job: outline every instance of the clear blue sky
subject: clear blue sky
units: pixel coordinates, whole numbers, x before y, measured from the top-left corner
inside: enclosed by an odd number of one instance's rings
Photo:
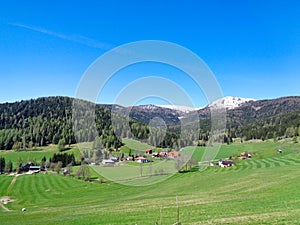
[[[0,9],[0,71],[1,77],[0,102],[10,102],[39,97],[60,95],[73,97],[81,77],[92,62],[107,51],[119,45],[134,41],[145,40],[162,40],[176,43],[190,49],[203,59],[214,73],[220,85],[224,95],[247,97],[258,99],[273,98],[290,95],[300,95],[300,1],[238,1],[196,1],[160,1],[100,1],[31,1],[2,1]],[[153,75],[170,77],[168,73],[176,74],[176,71],[163,66],[147,64],[143,66],[125,69],[124,73],[140,74],[127,79],[129,83],[140,76]],[[100,102],[112,102],[116,93],[126,84],[124,77],[119,80],[117,75],[105,89]],[[191,82],[186,79],[180,78],[180,86],[184,88],[198,107],[204,104],[203,96],[194,90]],[[174,81],[182,75],[177,71]]]

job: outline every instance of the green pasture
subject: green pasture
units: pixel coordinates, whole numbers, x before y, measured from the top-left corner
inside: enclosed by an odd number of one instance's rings
[[[234,143],[229,145],[225,144],[222,144],[217,152],[216,159],[224,158],[228,158],[231,156],[239,156],[241,152],[246,152],[254,154],[253,160],[273,157],[280,156],[284,156],[289,154],[298,153],[300,152],[300,143],[293,143],[291,139],[285,139],[277,142],[269,141],[252,141],[241,143]],[[183,149],[188,151],[193,152],[193,156],[197,161],[201,161],[205,150],[209,150],[209,147],[187,147]],[[283,151],[280,155],[277,151],[279,148]]]
[[[19,151],[11,150],[5,151],[1,150],[0,152],[0,156],[4,157],[7,163],[10,159],[13,163],[13,167],[16,168],[19,163],[20,159],[22,160],[23,164],[27,162],[36,160],[39,163],[45,155],[47,161],[51,158],[54,153],[59,153],[56,145],[49,145],[49,146],[34,148],[36,149],[31,149]],[[77,146],[78,145],[72,145],[70,149],[66,148],[66,152],[65,150],[64,153],[74,153],[75,158],[77,159],[80,151],[79,150]]]
[[[177,213],[176,196],[178,196],[179,218],[182,224],[298,224],[300,220],[300,175],[299,171],[300,163],[299,145],[286,140],[286,142],[252,142],[240,144],[222,145],[217,157],[223,157],[243,151],[255,152],[256,156],[251,159],[241,160],[235,166],[228,168],[210,167],[203,171],[197,171],[196,167],[193,172],[183,173],[177,173],[161,182],[152,185],[136,186],[124,185],[108,181],[103,183],[97,182],[84,182],[73,177],[53,174],[22,175],[17,177],[0,175],[0,196],[9,196],[12,201],[6,204],[1,204],[0,212],[1,224],[123,224],[172,224],[176,223]],[[279,147],[283,149],[283,153],[279,155],[276,151]],[[195,157],[200,157],[201,148],[196,151]],[[21,208],[26,208],[27,212],[22,212]]]
[[[144,153],[146,149],[153,149],[156,148],[152,146],[147,144],[148,143],[144,143],[136,140],[125,138],[123,138],[122,141],[126,147],[127,147],[138,152],[142,152]],[[134,153],[133,151],[132,153]]]

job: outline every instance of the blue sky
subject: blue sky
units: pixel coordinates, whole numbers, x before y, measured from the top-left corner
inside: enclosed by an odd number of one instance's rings
[[[113,48],[130,42],[144,40],[161,40],[176,43],[189,49],[202,58],[211,69],[216,77],[224,95],[246,97],[258,99],[266,99],[292,95],[300,95],[300,1],[190,1],[88,1],[29,1],[2,1],[0,9],[0,71],[1,77],[0,102],[10,102],[39,97],[60,95],[74,97],[81,78],[86,70],[97,58]],[[157,76],[164,77],[178,83],[188,93],[197,108],[207,103],[203,93],[195,87],[189,79],[185,79],[182,72],[164,65],[147,63],[126,68],[116,74],[105,87],[99,97],[99,102],[112,103],[119,92],[128,83],[145,76]],[[143,103],[163,103],[157,99],[146,99]]]

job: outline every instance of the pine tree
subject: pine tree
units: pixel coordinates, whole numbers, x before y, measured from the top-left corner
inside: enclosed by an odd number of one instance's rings
[[[5,169],[5,164],[6,166],[5,162],[5,158],[4,157],[0,157],[0,173],[3,173]]]
[[[57,148],[59,149],[57,150],[61,152],[65,150],[65,141],[66,140],[63,139],[59,140]]]

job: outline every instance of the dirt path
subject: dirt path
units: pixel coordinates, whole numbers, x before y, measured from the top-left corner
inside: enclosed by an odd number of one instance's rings
[[[10,202],[11,202],[15,201],[11,199],[10,196],[11,190],[13,189],[15,182],[16,184],[17,176],[15,176],[12,180],[10,184],[7,189],[7,196],[0,196],[0,206],[4,211],[5,212],[11,211],[5,206],[5,205]]]
[[[3,203],[1,202],[0,206],[2,207],[5,212],[11,211],[9,209],[5,207]]]
[[[15,201],[13,200],[8,196],[0,196],[0,205],[3,209],[5,212],[6,212],[10,211],[5,205],[10,202],[11,202]]]
[[[11,190],[12,190],[15,183],[17,179],[17,176],[15,176],[11,182],[8,188],[7,189],[7,195],[9,196],[11,192]]]

